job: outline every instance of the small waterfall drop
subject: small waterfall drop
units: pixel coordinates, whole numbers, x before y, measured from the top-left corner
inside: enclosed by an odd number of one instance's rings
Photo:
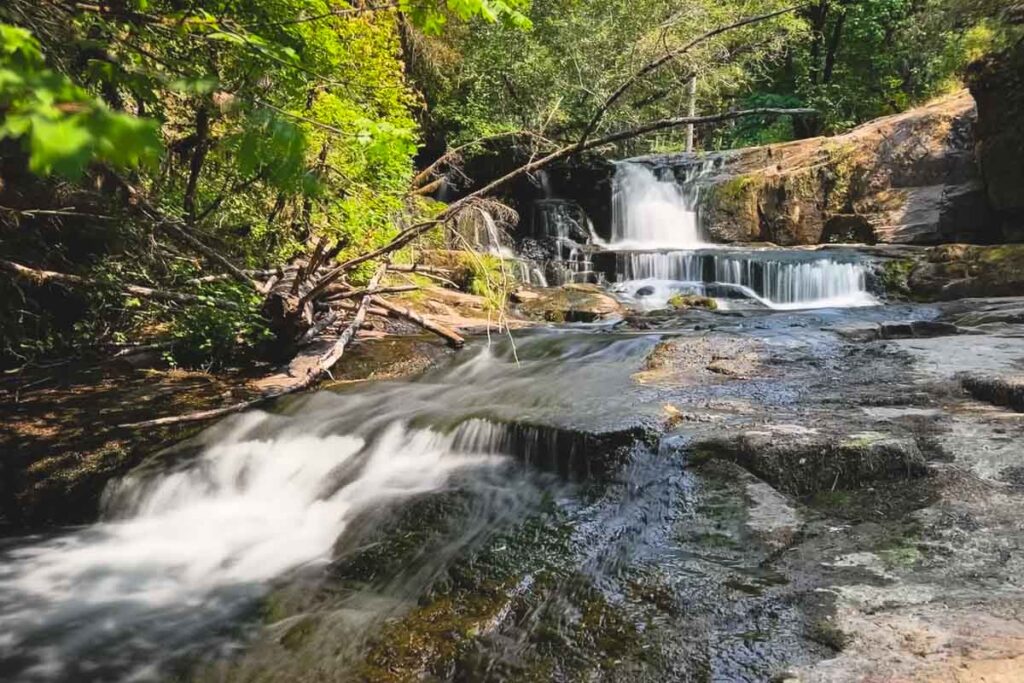
[[[677,289],[705,294],[735,296],[751,299],[773,309],[869,306],[878,303],[867,291],[867,270],[863,263],[810,253],[796,252],[703,250],[698,251],[648,252],[621,252],[616,255],[616,271],[620,282],[619,291],[628,295],[646,286],[665,293],[663,298],[670,297]]]
[[[614,249],[686,249],[699,248],[705,244],[701,236],[697,210],[699,191],[693,183],[688,182],[681,188],[674,176],[659,178],[652,169],[642,163],[628,162],[617,163],[613,183],[612,195],[613,211],[612,242],[609,246]]]
[[[329,561],[334,543],[356,517],[383,505],[441,489],[458,470],[494,467],[505,461],[494,444],[502,444],[500,429],[473,443],[477,452],[455,443],[459,435],[395,422],[371,434],[325,433],[303,419],[288,419],[256,411],[234,418],[207,433],[201,455],[189,464],[163,473],[134,474],[111,484],[104,497],[106,521],[0,555],[0,671],[28,651],[37,661],[22,672],[25,680],[155,680],[161,656],[177,655],[216,630],[224,620],[236,616],[267,590],[267,582],[292,570]],[[150,664],[125,672],[120,658],[148,660]]]

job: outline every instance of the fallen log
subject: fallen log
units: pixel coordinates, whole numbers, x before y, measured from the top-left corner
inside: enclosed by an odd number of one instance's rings
[[[224,273],[220,274],[209,275],[190,279],[185,281],[184,284],[189,285],[198,285],[229,280],[234,278],[231,274]],[[250,270],[242,270],[243,273],[251,277],[268,277],[277,274],[279,269]]]
[[[118,425],[119,428],[132,429],[202,421],[237,413],[267,401],[307,389],[315,384],[325,375],[330,376],[330,370],[341,358],[347,345],[363,326],[372,295],[364,295],[351,322],[327,351],[321,355],[314,366],[307,371],[306,375],[295,383],[283,388],[270,391],[254,398],[224,407],[194,412],[184,415],[159,418],[133,423]],[[367,288],[375,288],[386,271],[387,265],[382,264]]]
[[[390,312],[402,317],[443,338],[452,348],[460,348],[465,344],[465,339],[452,330],[422,316],[411,309],[394,304],[374,294],[371,298],[374,303]]]
[[[446,276],[452,276],[452,270],[439,267],[426,265],[417,263],[418,264],[394,264],[389,266],[389,270],[396,272],[400,272],[424,274],[432,274]]]
[[[329,295],[324,301],[332,302],[366,295],[367,294],[380,294],[401,293],[420,290],[421,288],[417,285],[402,285],[398,286],[381,287],[371,290],[366,288],[351,290],[343,290],[333,294],[329,288],[327,291]]]

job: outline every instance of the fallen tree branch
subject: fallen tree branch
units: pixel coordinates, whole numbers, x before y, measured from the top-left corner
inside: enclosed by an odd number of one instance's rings
[[[401,293],[420,290],[422,288],[417,285],[397,285],[399,286],[379,287],[375,289],[364,288],[344,291],[332,294],[325,300],[331,302],[345,299],[358,297],[368,294],[384,294]]]
[[[449,346],[457,349],[463,347],[465,339],[452,330],[426,318],[408,308],[397,305],[373,294],[371,298],[374,303],[390,312],[408,320],[433,333],[445,339]]]
[[[321,278],[300,300],[300,306],[315,298],[333,282],[348,270],[361,263],[389,253],[403,246],[425,232],[442,223],[450,214],[450,208],[441,214],[442,218],[427,221],[411,226],[402,232],[386,245],[368,253],[348,260],[332,269]]]
[[[425,191],[424,184],[437,174],[438,170],[443,166],[453,162],[466,150],[472,147],[506,138],[525,137],[536,139],[545,143],[552,144],[549,140],[534,132],[525,130],[515,130],[481,137],[452,149],[444,154],[416,175],[410,186]]]
[[[183,284],[192,286],[228,280],[234,278],[233,274],[216,274],[193,278],[186,280]],[[253,278],[260,278],[269,277],[278,273],[278,268],[273,269],[251,270],[243,270],[242,272],[246,275]]]
[[[363,296],[351,322],[327,351],[320,356],[315,366],[307,371],[306,376],[297,382],[284,388],[267,392],[255,398],[223,407],[190,413],[185,415],[167,417],[119,425],[119,428],[132,429],[204,421],[240,412],[267,401],[307,389],[317,383],[341,358],[347,345],[363,326],[371,296]],[[368,286],[374,288],[383,277],[388,265],[382,264]]]
[[[238,281],[259,291],[260,284],[248,276],[228,259],[217,251],[205,244],[188,231],[183,221],[165,215],[148,201],[140,189],[130,183],[118,174],[108,170],[107,175],[122,187],[134,203],[148,219],[152,221],[155,227],[162,230],[178,240],[187,244],[212,261],[217,263],[223,267]]]
[[[156,227],[166,232],[170,235],[187,244],[206,257],[222,266],[237,280],[258,290],[260,285],[229,260],[218,252],[205,244],[185,229],[176,225],[169,219],[165,217],[156,221]]]
[[[114,285],[85,277],[29,267],[10,261],[0,260],[0,269],[24,280],[40,285],[55,283],[81,287],[101,288],[113,286],[130,295],[143,298],[187,304],[210,304],[206,298],[191,294],[157,289],[138,285],[126,284]],[[236,303],[229,301],[219,301],[218,305],[228,308],[237,308]]]

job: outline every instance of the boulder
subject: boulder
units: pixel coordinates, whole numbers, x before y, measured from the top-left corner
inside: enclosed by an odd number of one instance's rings
[[[957,375],[961,385],[973,398],[1000,406],[1008,407],[1018,412],[1024,412],[1024,374],[1015,374],[1003,376],[969,372]]]
[[[1004,239],[1024,239],[1024,43],[1019,42],[1013,47],[975,63],[969,68],[968,81],[971,93],[977,102],[978,116],[976,132],[977,142],[977,155],[988,198],[1002,229]]]
[[[518,311],[528,318],[550,322],[593,322],[606,318],[622,314],[622,306],[617,300],[603,292],[599,286],[587,284],[569,284],[554,288],[520,288],[513,297],[518,303]]]
[[[1004,297],[1024,295],[1024,244],[989,246],[951,244],[927,250],[923,258],[916,261],[908,275],[908,285],[912,298],[927,301],[943,301],[971,297]]]
[[[767,241],[783,246],[849,242],[932,245],[953,240],[982,241],[989,239],[985,189],[974,156],[975,103],[966,90],[907,112],[871,121],[843,135],[723,152],[705,180],[701,198],[702,222],[713,241],[726,243]],[[641,160],[652,165],[678,167],[676,173],[706,160],[685,156],[650,156]]]
[[[838,436],[827,436],[815,431],[791,426],[787,428],[776,427],[758,431],[749,431],[732,438],[713,438],[695,443],[693,447],[693,462],[698,463],[717,458],[734,462],[778,489],[794,495],[807,495],[823,491],[858,488],[879,481],[896,480],[922,476],[927,470],[924,456],[913,439],[875,432],[867,432]]]

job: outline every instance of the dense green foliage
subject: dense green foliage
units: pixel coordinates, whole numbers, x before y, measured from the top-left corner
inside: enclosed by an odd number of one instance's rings
[[[0,136],[18,143],[24,154],[24,169],[38,175],[58,174],[73,179],[87,171],[99,180],[111,169],[137,169],[133,179],[165,218],[179,220],[248,267],[281,263],[322,237],[336,244],[339,259],[381,245],[418,214],[419,206],[407,197],[417,145],[417,95],[405,78],[400,45],[400,26],[433,35],[450,24],[473,19],[529,26],[514,2],[498,0],[403,1],[380,11],[337,0],[220,0],[195,7],[168,0],[81,7],[72,13],[55,4],[16,0],[0,10],[0,59]],[[107,228],[121,248],[89,255],[65,252],[57,242],[41,264],[96,274],[130,272],[134,282],[177,281],[179,253],[151,254],[153,263],[139,262],[139,244],[147,241],[152,227],[127,221]],[[171,317],[175,335],[219,350],[224,344],[206,342],[231,328],[216,329],[214,313],[178,312]],[[39,337],[41,309],[8,316],[4,331],[6,355],[23,356],[28,338]],[[37,196],[24,205],[12,200],[10,230],[29,231]],[[26,187],[36,182],[13,164],[5,170],[6,185]],[[152,306],[125,307],[135,326],[152,324]],[[213,285],[212,301],[231,295],[222,285]],[[236,322],[239,329],[255,328],[256,320]]]
[[[698,76],[697,110],[706,114],[730,108],[810,106],[822,112],[819,118],[795,129],[792,121],[749,120],[704,130],[704,147],[743,146],[841,130],[876,116],[897,112],[957,86],[966,64],[1009,38],[997,16],[1001,3],[985,0],[815,0],[803,5],[775,0],[727,0],[681,4],[664,0],[586,2],[579,0],[535,0],[529,13],[534,27],[526,36],[500,24],[451,32],[440,38],[419,40],[411,54],[412,69],[431,106],[426,129],[452,143],[512,129],[544,130],[552,137],[570,137],[582,131],[597,105],[623,81],[653,59],[718,27],[792,6],[798,10],[716,36],[643,78],[603,120],[607,130],[688,111],[687,79]],[[675,130],[647,140],[631,151],[679,149],[683,134]]]

